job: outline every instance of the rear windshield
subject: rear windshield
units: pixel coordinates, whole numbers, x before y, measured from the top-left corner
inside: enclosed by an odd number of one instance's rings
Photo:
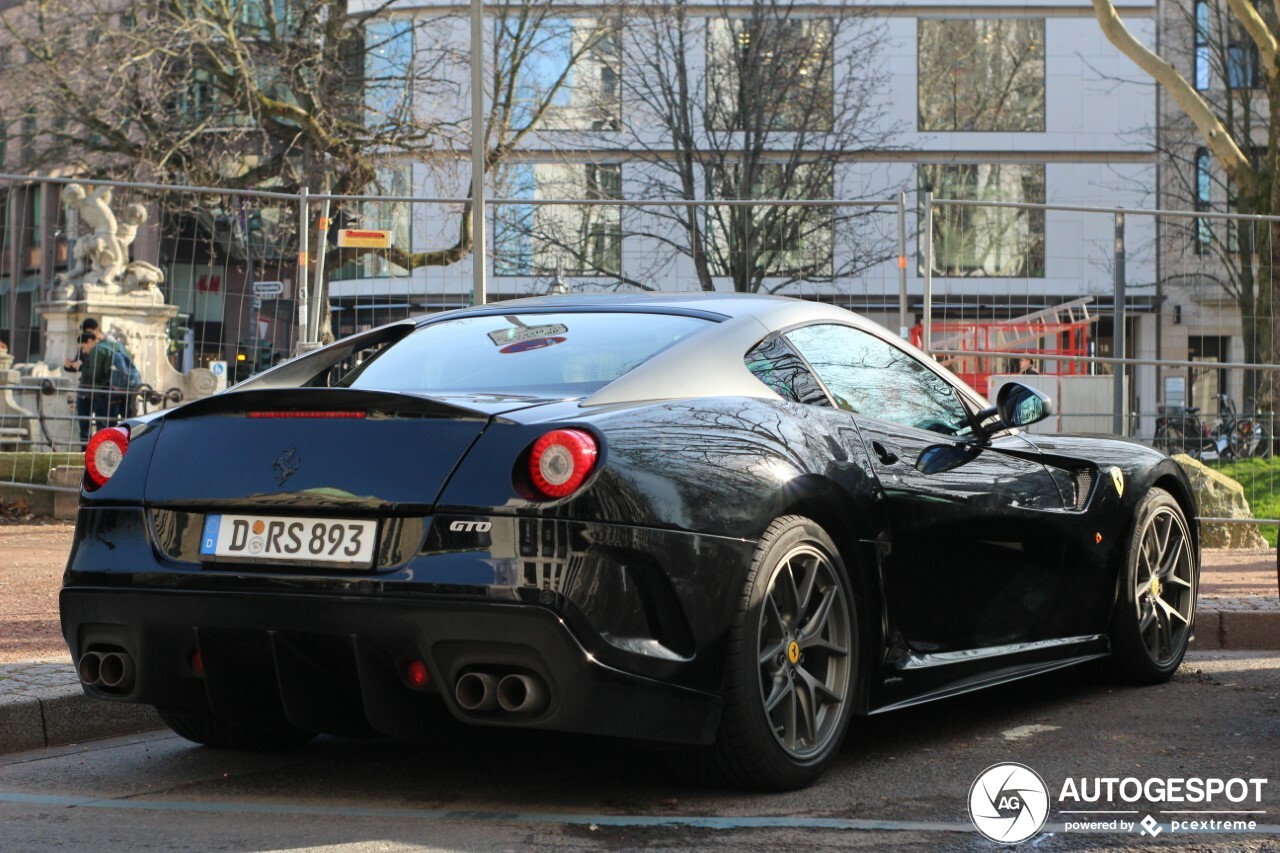
[[[708,320],[684,316],[640,313],[534,313],[461,318],[428,324],[384,349],[342,378],[340,385],[354,388],[425,393],[454,392],[555,396],[578,396],[590,393],[630,371],[669,346],[708,325]]]

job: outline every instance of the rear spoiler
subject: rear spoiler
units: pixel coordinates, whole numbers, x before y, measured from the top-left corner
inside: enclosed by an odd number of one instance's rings
[[[415,319],[399,321],[347,337],[258,374],[236,385],[233,389],[250,390],[273,388],[328,387],[330,383],[329,374],[332,368],[345,364],[347,371],[356,366],[350,362],[357,353],[361,355],[360,362],[388,345],[398,342],[416,329],[419,324]]]
[[[167,412],[165,418],[171,420],[213,415],[243,416],[250,412],[364,412],[376,416],[439,418],[462,420],[488,421],[491,414],[422,395],[363,389],[312,387],[303,388],[235,389],[191,402]]]

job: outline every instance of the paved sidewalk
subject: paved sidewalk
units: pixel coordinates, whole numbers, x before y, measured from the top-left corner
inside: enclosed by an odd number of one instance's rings
[[[89,699],[80,686],[73,666],[68,659],[64,662],[32,661],[0,665],[0,754],[78,742],[158,728],[161,724],[152,707]]]
[[[25,661],[0,665],[0,753],[60,745],[157,728],[162,725],[151,707],[91,699],[83,694],[69,657],[58,660]],[[1280,598],[1277,594],[1276,552],[1272,550],[1250,551],[1205,551],[1197,616],[1197,634],[1191,648],[1197,650],[1259,650],[1280,649]]]

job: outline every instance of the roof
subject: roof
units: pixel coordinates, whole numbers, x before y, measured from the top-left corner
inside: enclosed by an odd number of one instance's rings
[[[717,320],[707,329],[678,342],[582,400],[581,405],[588,406],[719,396],[777,398],[776,394],[751,374],[744,362],[744,355],[771,333],[803,324],[826,321],[854,326],[890,340],[938,372],[942,372],[929,356],[874,322],[839,306],[791,297],[745,293],[653,292],[639,293],[550,295],[498,302],[424,317],[418,322],[433,322],[448,317],[540,312],[596,310],[650,312],[675,311]]]

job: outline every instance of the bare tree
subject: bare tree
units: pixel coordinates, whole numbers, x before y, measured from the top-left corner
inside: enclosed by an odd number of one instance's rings
[[[447,14],[408,16],[393,14],[393,0],[372,4],[353,15],[343,0],[32,0],[0,13],[0,29],[29,59],[5,72],[9,95],[0,97],[0,129],[27,152],[23,168],[32,175],[51,171],[206,186],[296,191],[303,187],[347,196],[387,188],[380,175],[386,165],[417,161],[443,173],[457,169],[472,132],[465,103],[469,41],[441,35],[461,32]],[[494,12],[487,84],[490,106],[484,132],[486,172],[493,170],[545,122],[553,122],[578,58],[592,49],[593,38],[571,44],[555,75],[536,75],[559,18],[549,5],[525,0]],[[390,250],[387,260],[405,269],[453,264],[470,254],[472,243],[469,201],[458,209],[456,238],[450,244],[413,253],[403,246]],[[313,234],[312,257],[324,244],[325,234]]]
[[[1199,16],[1195,4],[1184,15],[1196,39],[1187,66],[1190,76],[1139,42],[1122,23],[1111,0],[1092,0],[1102,32],[1122,52],[1162,86],[1186,120],[1190,122],[1223,175],[1238,212],[1271,215],[1280,212],[1280,183],[1276,160],[1280,157],[1280,71],[1277,60],[1280,13],[1275,1],[1254,4],[1246,0],[1214,0],[1203,5]],[[1272,222],[1266,227],[1215,230],[1204,219],[1191,226],[1198,232],[1193,239],[1223,259],[1223,287],[1238,304],[1244,326],[1245,361],[1256,364],[1274,362],[1277,284],[1280,223]],[[1190,199],[1202,199],[1200,166],[1191,154],[1192,162],[1183,154],[1182,181],[1190,183]],[[1246,372],[1245,396],[1260,397],[1260,377],[1250,370]],[[1249,80],[1236,77],[1247,73]]]
[[[887,74],[882,55],[884,28],[849,5],[826,5],[820,14],[794,0],[757,0],[744,4],[720,0],[709,8],[680,0],[645,0],[625,7],[626,24],[621,41],[620,78],[606,77],[621,93],[626,109],[620,132],[605,143],[627,152],[611,162],[596,153],[575,164],[547,165],[536,179],[526,170],[515,183],[524,191],[548,194],[557,182],[597,200],[630,197],[707,202],[699,205],[631,209],[621,214],[616,206],[594,206],[570,215],[543,209],[508,211],[505,230],[526,237],[533,273],[546,273],[553,262],[570,272],[610,276],[621,284],[651,289],[654,274],[680,257],[689,257],[702,290],[714,290],[716,277],[728,277],[737,291],[775,290],[797,281],[827,281],[852,274],[893,254],[893,249],[871,226],[865,210],[803,205],[716,205],[714,201],[762,199],[807,201],[858,196],[842,166],[862,152],[887,148],[896,128],[886,119],[882,101]],[[617,246],[634,235],[658,249],[642,265],[645,274],[624,275]],[[886,198],[892,187],[876,188],[875,197]],[[600,92],[612,98],[608,84]]]

